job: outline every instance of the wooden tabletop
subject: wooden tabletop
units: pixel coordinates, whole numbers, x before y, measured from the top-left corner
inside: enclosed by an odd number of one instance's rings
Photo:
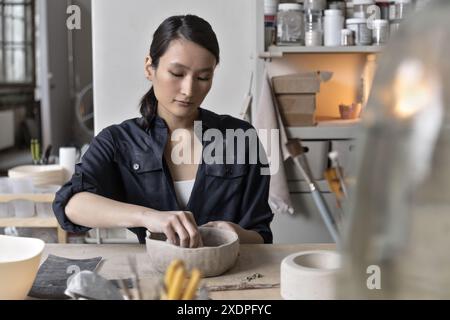
[[[283,258],[293,253],[310,250],[332,250],[336,247],[331,244],[293,244],[259,245],[241,245],[238,261],[234,267],[221,276],[203,279],[204,283],[210,291],[209,296],[213,299],[235,299],[239,300],[264,299],[281,299],[279,286],[280,280],[280,265]],[[47,244],[42,257],[42,262],[51,254],[73,259],[84,259],[100,256],[104,259],[97,270],[100,275],[108,279],[130,278],[131,274],[127,258],[128,254],[136,254],[139,276],[144,280],[154,281],[160,279],[162,275],[153,270],[144,245],[134,244],[103,244],[99,245],[89,244]],[[256,273],[262,276],[250,280]]]

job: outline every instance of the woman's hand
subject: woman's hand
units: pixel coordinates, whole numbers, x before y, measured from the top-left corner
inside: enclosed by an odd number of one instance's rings
[[[238,237],[241,244],[253,244],[264,243],[263,238],[256,232],[252,230],[247,230],[243,228],[239,225],[235,223],[226,221],[211,221],[201,226],[209,227],[213,227],[230,231],[236,233]]]
[[[188,211],[163,211],[159,212],[153,212],[144,214],[143,225],[145,227],[151,232],[156,233],[164,233],[170,243],[187,248],[194,248],[203,246],[200,234],[196,223],[192,213]]]

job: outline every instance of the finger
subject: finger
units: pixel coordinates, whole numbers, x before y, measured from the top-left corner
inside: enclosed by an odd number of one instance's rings
[[[178,219],[175,220],[173,226],[177,234],[180,241],[179,245],[182,247],[186,248],[189,246],[190,238],[188,231],[186,229],[183,224],[180,220],[179,217],[177,217]]]
[[[164,234],[166,235],[168,241],[172,244],[176,245],[177,243],[177,239],[175,231],[173,227],[169,224],[164,230]]]
[[[181,218],[185,228],[189,234],[190,239],[190,243],[189,244],[190,248],[195,248],[199,246],[200,236],[200,234],[198,228],[192,215],[192,214],[186,212],[185,214],[181,216]]]

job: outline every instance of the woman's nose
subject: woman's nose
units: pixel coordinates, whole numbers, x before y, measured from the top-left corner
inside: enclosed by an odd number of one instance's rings
[[[193,89],[193,81],[192,77],[185,77],[183,80],[181,87],[181,93],[186,96],[189,97],[193,96],[192,95]]]

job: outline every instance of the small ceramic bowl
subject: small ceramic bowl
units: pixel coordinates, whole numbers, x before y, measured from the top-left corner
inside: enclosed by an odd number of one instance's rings
[[[336,276],[341,264],[341,258],[338,252],[326,250],[312,250],[291,254],[282,260],[280,274],[280,292],[283,299],[290,300],[327,300],[336,298],[335,289]]]
[[[36,277],[38,270],[42,253],[46,244],[40,239],[6,236],[0,235],[0,300],[21,300],[25,299]]]
[[[204,277],[211,277],[221,275],[235,265],[239,251],[239,240],[237,235],[230,231],[209,227],[198,227],[204,246],[199,248],[183,248],[169,243],[165,241],[165,237],[160,237],[157,239],[151,234],[147,232],[146,244],[147,252],[150,258],[153,268],[159,272],[164,273],[171,262],[176,259],[183,260],[187,269],[198,268]]]

